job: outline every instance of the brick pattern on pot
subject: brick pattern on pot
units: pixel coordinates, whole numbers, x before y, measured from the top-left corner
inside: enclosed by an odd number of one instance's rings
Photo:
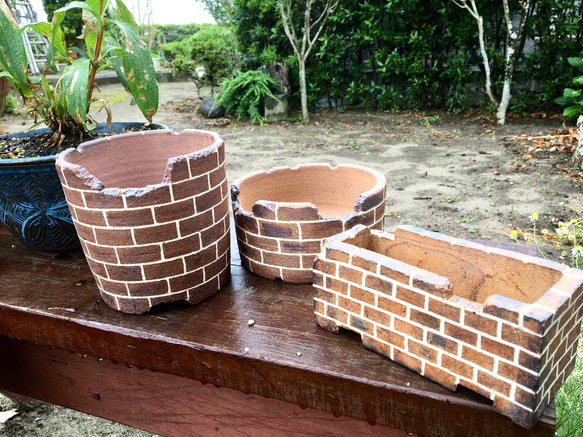
[[[164,182],[139,189],[104,189],[87,178],[79,178],[79,167],[68,164],[60,159],[57,163],[65,194],[87,259],[103,299],[110,306],[126,313],[145,313],[157,304],[179,300],[195,304],[214,294],[227,283],[230,277],[230,244],[229,191],[224,162],[224,144],[221,139],[202,151],[173,158],[172,169],[167,172]]]
[[[373,172],[377,178],[377,184],[359,198],[352,212],[345,217],[340,218],[330,217],[322,217],[317,207],[313,203],[265,201],[261,199],[255,203],[251,211],[244,210],[239,203],[240,181],[235,182],[231,188],[238,244],[243,266],[261,276],[270,279],[279,279],[293,283],[312,283],[312,267],[316,256],[323,249],[324,239],[349,229],[357,223],[382,231],[384,223],[386,188],[386,180],[379,172]],[[310,166],[320,166],[323,172],[331,171],[329,164],[313,164]],[[270,173],[281,169],[294,170],[306,166],[300,166],[295,169],[284,167],[270,170]]]
[[[524,427],[532,428],[574,367],[583,309],[583,272],[554,262],[468,242],[413,227],[399,227],[394,235],[357,226],[351,230],[329,239],[324,250],[316,259],[313,272],[315,317],[320,326],[333,332],[346,329],[359,333],[365,346],[453,390],[462,385],[493,400],[495,409]],[[544,288],[522,302],[498,294],[495,287],[481,304],[457,295],[462,276],[471,277],[488,268],[488,261],[506,274],[504,265],[513,270],[526,267],[525,273],[536,277],[535,282],[545,278]],[[431,255],[446,263],[441,267],[431,266],[436,270],[446,271],[451,268],[448,250],[458,259],[474,260],[476,271],[468,270],[454,281],[422,268],[423,264],[431,264]],[[415,261],[406,254],[419,249],[422,256]],[[529,283],[533,278],[524,276],[522,282]]]

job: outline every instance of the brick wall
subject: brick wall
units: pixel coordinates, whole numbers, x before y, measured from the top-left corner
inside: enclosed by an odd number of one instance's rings
[[[217,134],[212,145],[196,152],[171,159],[164,182],[142,188],[105,188],[82,167],[67,163],[67,153],[57,158],[57,167],[76,228],[88,262],[104,301],[113,308],[130,313],[143,313],[159,303],[181,300],[194,304],[212,295],[228,282],[230,275],[229,201],[224,159],[224,144]],[[198,134],[186,131],[179,135],[193,135],[193,144]]]
[[[318,208],[311,203],[291,202],[282,202],[257,200],[249,210],[244,209],[238,199],[245,187],[240,180],[235,182],[232,187],[232,195],[238,243],[243,265],[256,274],[271,279],[281,279],[287,282],[298,283],[312,283],[312,268],[315,257],[322,249],[324,239],[360,224],[376,229],[383,229],[385,208],[386,180],[380,173],[369,170],[374,176],[375,181],[357,201],[351,212],[345,217],[321,217]],[[324,174],[334,171],[327,163],[318,165],[300,166],[295,169],[285,167],[270,170],[291,172],[308,167],[312,169],[319,167]],[[267,186],[279,185],[282,190],[286,189],[285,182],[280,183],[276,180],[267,182]],[[258,172],[248,177],[265,176],[268,172]],[[309,187],[306,191],[306,200],[310,200]]]
[[[470,243],[413,227],[399,228],[394,235],[359,226],[329,240],[324,252],[317,257],[314,267],[314,305],[317,324],[333,332],[346,329],[360,333],[365,346],[453,390],[462,385],[493,400],[496,409],[521,425],[530,428],[534,425],[574,366],[583,308],[583,272],[555,263],[511,252]],[[496,275],[490,269],[492,265],[502,272],[526,266],[530,269],[520,283],[533,286],[524,302],[496,294],[500,288],[479,291],[478,295],[486,296],[482,302],[459,296],[473,294],[479,276]],[[454,280],[419,267],[424,264],[439,270],[451,271],[456,259],[476,262],[475,266],[456,275]],[[391,252],[400,254],[408,263],[382,254]],[[406,254],[417,253],[417,259]]]

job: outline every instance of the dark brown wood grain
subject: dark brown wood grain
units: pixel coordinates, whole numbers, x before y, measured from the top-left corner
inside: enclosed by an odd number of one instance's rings
[[[97,289],[84,259],[41,257],[25,249],[10,236],[0,235],[0,388],[67,406],[165,435],[185,435],[184,429],[195,429],[203,422],[232,427],[225,415],[233,405],[219,402],[224,397],[245,408],[247,399],[259,399],[268,416],[283,404],[290,412],[274,419],[277,424],[265,425],[266,436],[273,425],[279,430],[284,421],[288,433],[306,435],[296,424],[296,412],[304,412],[306,422],[314,414],[332,413],[325,419],[313,418],[314,423],[329,421],[335,426],[351,418],[367,424],[351,435],[390,431],[389,427],[424,436],[478,435],[493,436],[533,435],[538,436],[554,435],[553,419],[543,420],[530,432],[494,411],[489,400],[462,388],[454,393],[363,347],[359,337],[347,332],[336,335],[317,326],[314,319],[311,286],[287,284],[258,277],[243,269],[234,249],[231,282],[216,295],[195,306],[175,305],[162,307],[147,315],[129,315],[115,311],[101,302]],[[167,397],[174,392],[181,409],[167,424],[164,417],[156,418],[163,406],[153,401],[159,392]],[[92,402],[66,386],[70,381],[59,376],[68,374],[75,387],[104,387],[100,402]],[[193,400],[200,387],[209,402],[217,398],[215,409],[197,410]],[[262,424],[249,419],[241,421],[241,429],[262,435]],[[51,346],[59,357],[54,363],[64,363],[62,368],[50,365]],[[135,398],[147,400],[136,407],[129,406]],[[107,397],[108,389],[125,395]],[[250,413],[235,408],[242,417]],[[208,414],[217,414],[217,420],[211,421]],[[48,346],[34,349],[32,343]]]
[[[35,398],[74,408],[121,423],[126,423],[165,436],[257,436],[281,437],[293,434],[307,437],[336,436],[352,437],[360,435],[386,437],[407,437],[406,432],[379,426],[372,426],[365,422],[317,410],[253,395],[246,395],[235,390],[220,388],[194,380],[128,366],[90,356],[17,341],[0,336],[0,369],[3,388],[12,392],[25,392]],[[25,372],[30,378],[20,377]]]

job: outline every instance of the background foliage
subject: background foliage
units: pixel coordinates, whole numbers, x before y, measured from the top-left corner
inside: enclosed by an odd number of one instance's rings
[[[266,120],[262,114],[265,98],[269,96],[275,99],[274,93],[281,92],[278,83],[270,76],[260,71],[251,70],[240,74],[233,78],[224,80],[219,94],[217,95],[216,104],[220,105],[228,112],[232,112],[239,119],[246,117],[250,118],[253,123],[258,123],[263,124]]]
[[[211,95],[219,79],[234,76],[237,62],[234,50],[234,36],[230,30],[221,25],[201,24],[197,31],[182,39],[178,39],[161,45],[165,58],[170,64],[174,75],[192,80],[199,86],[199,79],[197,73],[197,67],[204,67],[205,79],[211,84]],[[184,29],[176,28],[175,33],[186,31]],[[158,32],[165,30],[158,28]]]
[[[83,23],[81,10],[77,9],[68,10],[64,21],[61,27],[62,27],[67,47],[83,46],[82,41],[76,37],[81,35],[83,31]],[[72,0],[43,0],[42,3],[47,16],[47,21],[51,22],[54,11],[67,5]]]
[[[482,75],[475,21],[467,12],[457,7],[449,0],[435,0],[431,2],[420,0],[344,0],[329,22],[328,29],[321,39],[314,56],[309,59],[307,71],[309,94],[313,100],[323,96],[331,100],[340,99],[350,103],[363,103],[371,109],[389,109],[402,108],[421,109],[444,107],[455,112],[463,109],[467,83],[481,84]],[[535,0],[532,5],[517,58],[516,79],[524,88],[514,93],[514,109],[528,110],[535,106],[547,110],[572,79],[567,57],[578,56],[581,50],[581,26],[582,6],[580,0]],[[275,0],[234,0],[234,21],[243,68],[257,68],[276,59],[291,61],[292,73],[297,72],[293,65],[294,57],[284,33]],[[488,53],[492,62],[494,91],[499,95],[504,72],[504,50],[507,32],[500,0],[477,0],[478,7],[485,20]],[[512,10],[519,10],[519,2],[510,1]],[[298,84],[292,74],[291,83]]]
[[[483,66],[480,58],[476,24],[473,18],[450,0],[344,0],[330,19],[307,63],[308,93],[312,107],[325,101],[332,107],[353,104],[364,104],[368,109],[387,110],[445,108],[456,113],[466,108],[468,90],[475,91],[477,96],[483,96]],[[237,76],[238,71],[253,70],[277,60],[290,62],[291,104],[297,103],[299,96],[297,60],[284,32],[276,0],[201,0],[210,11],[215,13],[218,25],[187,28],[183,26],[159,26],[157,32],[163,32],[168,43],[162,45],[167,58],[193,70],[193,64],[203,65],[202,51],[194,52],[196,44],[210,46],[213,60],[209,65],[216,65],[217,79]],[[582,31],[583,2],[579,0],[533,0],[517,55],[511,112],[524,112],[538,110],[560,110],[555,101],[571,83],[576,73],[567,58],[581,57],[583,52]],[[504,75],[507,34],[501,0],[475,0],[484,19],[487,51],[491,62],[493,91],[499,98]],[[520,10],[519,0],[510,0],[511,11]],[[485,97],[477,103],[487,106]]]

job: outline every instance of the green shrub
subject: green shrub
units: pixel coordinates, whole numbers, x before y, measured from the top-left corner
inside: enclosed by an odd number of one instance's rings
[[[563,116],[572,117],[578,115],[583,114],[583,102],[582,89],[565,88],[562,96],[554,100],[556,103],[563,106],[568,106],[564,109]],[[570,65],[578,70],[581,75],[577,76],[572,80],[573,84],[579,87],[583,86],[583,58],[578,57],[567,58]]]
[[[328,29],[319,35],[317,44],[306,65],[306,77],[310,98],[327,97],[379,109],[396,108],[432,109],[444,107],[456,113],[465,109],[467,84],[480,83],[484,74],[474,18],[465,11],[444,0],[424,2],[419,0],[367,0],[366,2],[346,1],[329,18]],[[542,89],[533,100],[530,95],[519,103],[548,111],[555,108],[554,101],[571,82],[572,76],[567,58],[579,55],[583,33],[580,2],[569,0],[537,0],[531,5],[522,38],[516,52],[517,81],[529,80]],[[240,46],[242,65],[247,69],[255,69],[275,59],[286,60],[294,51],[286,38],[276,0],[233,0],[235,29]],[[478,8],[484,19],[486,46],[491,65],[493,92],[500,95],[506,66],[505,55],[508,35],[501,1],[477,0]],[[297,69],[290,61],[290,82],[293,97],[297,92],[299,80]],[[509,4],[511,16],[521,8],[521,2],[511,0]],[[300,14],[302,8],[296,8],[292,14]],[[535,40],[534,51],[528,49]]]
[[[161,49],[162,49],[165,57],[168,62],[173,63],[175,59],[180,58],[189,58],[192,50],[192,39],[186,39],[181,41],[175,41],[161,45]]]
[[[165,43],[180,42],[188,38],[199,31],[202,25],[194,23],[180,25],[174,24],[158,25],[156,26],[155,37],[156,40],[160,39],[164,41]]]
[[[13,114],[17,114],[20,112],[19,103],[17,98],[11,94],[9,94],[6,98],[5,108],[4,106],[3,114],[0,114],[0,116],[5,115]]]
[[[203,81],[208,81],[211,86],[211,97],[213,97],[214,89],[220,78],[232,76],[235,70],[235,55],[233,51],[233,37],[230,30],[215,24],[202,24],[199,31],[185,39],[162,45],[166,58],[170,62],[173,73],[176,77],[191,79],[200,90]],[[198,77],[196,70],[200,66],[204,67],[205,74],[202,79]]]
[[[576,363],[573,371],[564,383],[555,398],[557,419],[556,437],[583,437],[583,330],[582,330],[577,351]]]
[[[239,119],[248,116],[254,124],[258,122],[262,124],[266,121],[265,117],[260,114],[263,107],[265,98],[268,96],[275,98],[273,93],[281,92],[278,84],[271,76],[259,71],[247,71],[232,79],[223,80],[220,91],[217,95],[216,104],[222,106],[227,112],[231,112]]]

